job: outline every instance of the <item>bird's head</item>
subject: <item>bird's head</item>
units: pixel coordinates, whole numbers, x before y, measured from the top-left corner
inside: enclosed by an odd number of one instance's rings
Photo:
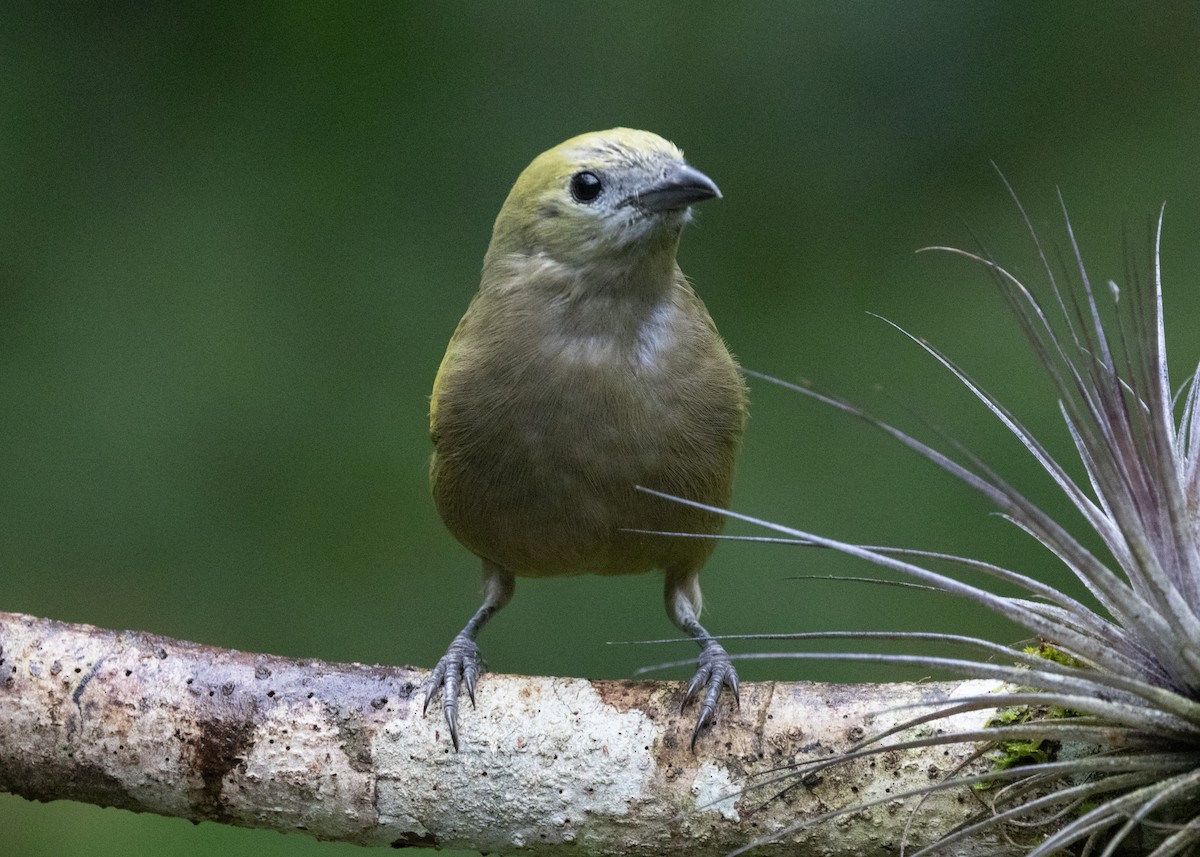
[[[684,161],[683,153],[670,142],[650,132],[621,128],[576,136],[539,155],[518,177],[496,220],[488,260],[506,256],[542,256],[564,266],[583,268],[596,264],[609,265],[657,256],[673,264],[682,226],[689,220],[691,204],[721,195],[716,183]]]

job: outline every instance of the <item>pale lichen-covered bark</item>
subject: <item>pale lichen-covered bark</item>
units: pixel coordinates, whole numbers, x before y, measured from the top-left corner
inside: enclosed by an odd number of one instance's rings
[[[462,753],[451,750],[439,710],[421,716],[421,669],[339,664],[224,650],[137,632],[117,632],[0,612],[0,788],[35,800],[67,799],[233,825],[304,831],[316,837],[372,845],[450,847],[502,853],[716,855],[836,807],[921,787],[948,774],[973,753],[972,745],[887,754],[824,772],[774,798],[780,786],[738,795],[738,790],[783,764],[826,757],[914,712],[896,706],[989,692],[993,682],[856,685],[757,683],[743,685],[740,710],[721,709],[721,721],[689,750],[692,715],[680,715],[681,684],[670,682],[631,682],[488,675],[481,680],[478,709],[462,712]],[[906,822],[909,844],[919,844],[957,824],[978,807],[967,788],[929,798],[913,819],[910,804],[890,802],[803,830],[761,849],[762,854],[894,855]],[[1014,847],[991,838],[956,845],[956,855],[1006,855]],[[970,729],[984,723],[987,712],[956,718],[951,726]]]

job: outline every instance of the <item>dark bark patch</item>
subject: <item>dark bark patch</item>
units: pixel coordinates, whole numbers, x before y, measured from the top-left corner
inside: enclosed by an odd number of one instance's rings
[[[413,847],[422,848],[441,848],[438,838],[430,833],[421,834],[411,833],[403,836],[395,840],[391,843],[391,847],[396,849]]]
[[[225,777],[238,765],[244,761],[247,751],[251,747],[255,725],[250,721],[233,722],[218,720],[202,720],[197,723],[199,734],[191,743],[193,770],[204,785],[192,795],[192,801],[199,814],[216,821],[227,821],[231,820],[225,808],[222,792]]]

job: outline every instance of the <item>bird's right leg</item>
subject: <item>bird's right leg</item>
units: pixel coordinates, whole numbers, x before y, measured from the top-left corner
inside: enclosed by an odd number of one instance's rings
[[[515,586],[515,579],[512,573],[485,558],[483,562],[484,602],[452,642],[431,673],[424,686],[425,698],[423,712],[427,712],[432,701],[442,693],[444,714],[455,751],[459,751],[459,738],[457,724],[459,694],[460,686],[465,686],[473,707],[475,703],[475,686],[481,667],[481,656],[475,640],[483,626],[511,600]]]

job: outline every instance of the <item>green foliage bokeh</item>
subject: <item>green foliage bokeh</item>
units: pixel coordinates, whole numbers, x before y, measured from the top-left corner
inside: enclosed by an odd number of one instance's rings
[[[430,666],[478,602],[478,564],[444,532],[426,496],[427,394],[445,343],[474,289],[493,217],[518,171],[538,152],[577,132],[627,124],[674,139],[726,194],[699,210],[680,257],[733,350],[747,367],[814,384],[903,418],[909,408],[948,427],[1041,503],[1063,506],[1017,445],[918,349],[868,312],[884,315],[949,352],[1069,456],[1048,389],[983,274],[957,259],[912,252],[931,243],[971,246],[977,233],[1000,259],[1036,274],[1018,216],[989,163],[1006,171],[1046,236],[1062,236],[1055,188],[1061,186],[1097,283],[1124,276],[1123,228],[1144,259],[1146,219],[1167,201],[1164,264],[1176,372],[1195,364],[1200,177],[1194,165],[1200,120],[1200,14],[1194,5],[938,3],[650,4],[630,3],[288,4],[29,7],[5,11],[0,54],[0,609],[296,656]],[[967,552],[1061,581],[1061,571],[966,489],[864,427],[804,399],[756,382],[735,508],[845,539]],[[715,633],[901,627],[1016,634],[968,606],[896,590],[788,578],[868,571],[832,554],[732,543],[719,549],[704,576],[708,625]],[[605,643],[671,636],[657,577],[519,582],[516,599],[481,637],[484,654],[499,671],[615,677],[693,649]],[[0,854],[330,854],[350,847],[62,803],[43,806],[0,795]],[[888,680],[880,670],[773,661],[743,666],[744,679]]]

